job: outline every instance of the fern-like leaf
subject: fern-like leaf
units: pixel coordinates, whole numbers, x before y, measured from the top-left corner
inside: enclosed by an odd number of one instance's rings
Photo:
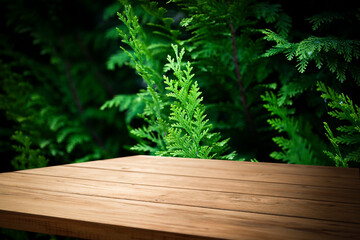
[[[354,104],[350,98],[344,94],[340,94],[328,87],[324,83],[318,82],[318,91],[322,92],[321,97],[325,99],[328,105],[333,111],[329,111],[329,115],[337,119],[342,123],[348,125],[341,125],[335,129],[337,130],[337,137],[326,122],[324,124],[327,136],[333,146],[334,152],[326,151],[325,152],[331,159],[335,161],[336,166],[348,167],[350,161],[356,162],[360,162],[360,153],[359,149],[360,139],[360,109],[358,105]]]
[[[182,61],[185,51],[183,47],[179,53],[177,45],[172,45],[175,53],[175,59],[169,56],[167,67],[173,71],[175,79],[164,76],[165,84],[167,85],[166,89],[170,91],[167,96],[174,98],[175,102],[171,106],[170,120],[172,121],[168,134],[165,138],[167,146],[167,151],[171,156],[197,158],[217,158],[228,159],[234,157],[234,153],[229,155],[223,155],[227,148],[227,140],[221,141],[217,134],[210,133],[212,127],[206,118],[204,105],[201,103],[202,99],[197,82],[192,80],[195,75],[191,73],[192,69],[190,62],[187,62],[185,69],[182,69]]]

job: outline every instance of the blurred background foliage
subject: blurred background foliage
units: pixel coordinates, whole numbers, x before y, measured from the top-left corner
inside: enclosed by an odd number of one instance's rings
[[[120,46],[132,53],[136,51],[122,41],[116,28],[125,34],[130,30],[118,19],[117,12],[123,12],[125,4],[130,4],[143,30],[138,36],[146,55],[145,66],[162,76],[167,55],[172,54],[171,43],[178,44],[186,49],[185,59],[192,62],[196,79],[201,90],[207,115],[214,129],[225,138],[230,138],[229,148],[237,152],[237,159],[308,164],[358,167],[360,156],[360,102],[359,35],[360,11],[357,1],[340,2],[332,1],[263,1],[259,0],[219,1],[177,1],[152,3],[148,1],[113,1],[55,0],[51,1],[1,0],[0,17],[0,114],[1,118],[0,137],[1,171],[8,171],[132,155],[154,146],[133,151],[131,147],[139,143],[146,147],[146,142],[130,132],[144,125],[144,121],[137,116],[144,112],[145,105],[138,93],[146,90],[147,85],[137,73],[136,63]],[[6,230],[2,230],[1,239],[47,239],[56,237]],[[154,154],[150,150],[144,154]]]

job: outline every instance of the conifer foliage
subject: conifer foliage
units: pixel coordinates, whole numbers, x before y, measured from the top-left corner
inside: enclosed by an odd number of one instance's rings
[[[263,106],[272,114],[279,117],[267,121],[281,134],[285,133],[287,137],[281,136],[274,137],[273,141],[283,150],[279,152],[272,152],[271,157],[292,163],[327,164],[346,167],[359,161],[358,150],[358,108],[349,97],[343,93],[337,93],[334,88],[344,90],[356,97],[360,85],[359,78],[359,64],[360,44],[358,32],[351,27],[354,22],[360,22],[358,9],[349,8],[338,12],[324,12],[313,15],[306,20],[312,25],[313,33],[296,43],[290,41],[287,37],[268,29],[260,31],[265,35],[264,39],[271,42],[275,42],[274,46],[267,50],[263,57],[272,57],[280,53],[285,55],[288,61],[297,60],[296,68],[301,75],[287,71],[288,77],[283,79],[287,81],[280,82],[280,89],[276,95],[273,91],[269,91],[261,97],[267,103]],[[304,95],[311,101],[311,107],[316,113],[316,118],[306,112],[299,112],[294,106]],[[328,114],[334,118],[324,122],[324,129],[319,124],[319,119],[326,119]],[[330,141],[334,151],[326,150],[328,142],[323,138],[324,133]],[[316,89],[320,90],[323,101],[319,101],[314,94]],[[334,135],[331,124],[337,125],[338,136]],[[330,32],[336,30],[333,35],[324,35],[323,28]],[[303,98],[301,105],[306,104]],[[315,128],[325,130],[320,132]],[[349,125],[342,125],[347,121]],[[342,24],[341,30],[337,27]],[[329,108],[334,109],[329,112]]]
[[[2,154],[8,158],[6,169],[21,169],[140,153],[168,156],[233,159],[253,159],[301,164],[335,165],[344,167],[358,166],[358,117],[360,73],[359,9],[353,6],[338,8],[330,3],[319,9],[313,8],[300,14],[286,1],[271,2],[258,0],[198,1],[177,0],[166,2],[142,1],[104,1],[88,4],[80,0],[68,1],[39,1],[4,0],[4,7],[0,10],[3,30],[0,34],[0,74],[1,80],[0,102],[1,116],[6,121],[0,132]]]
[[[143,91],[138,95],[145,104],[143,111],[139,113],[148,125],[132,129],[131,132],[140,142],[131,148],[133,150],[154,154],[159,151],[162,151],[166,149],[164,138],[169,127],[169,123],[167,119],[167,110],[170,103],[166,99],[165,90],[161,75],[161,69],[156,61],[154,60],[153,51],[149,51],[145,33],[138,21],[138,18],[134,15],[132,7],[130,5],[126,5],[123,14],[118,13],[119,19],[125,24],[127,33],[118,28],[119,35],[122,37],[122,42],[123,42],[131,47],[131,52],[122,47],[123,51],[128,54],[130,60],[132,65],[145,82],[147,86],[145,91]],[[111,105],[113,100],[106,103]]]
[[[164,81],[167,86],[166,89],[170,91],[167,96],[176,100],[171,105],[169,118],[171,126],[165,138],[167,151],[161,153],[176,157],[184,157],[210,159],[210,158],[227,159],[234,159],[235,152],[225,156],[221,155],[228,149],[227,145],[228,139],[220,141],[219,133],[211,133],[211,125],[206,118],[204,105],[201,103],[203,99],[197,83],[192,80],[195,75],[191,73],[192,69],[191,62],[187,62],[185,69],[182,69],[182,61],[185,51],[183,47],[179,53],[177,45],[172,45],[175,53],[175,59],[168,56],[169,63],[165,66],[173,72],[175,79],[164,76]]]
[[[335,162],[337,167],[348,167],[349,162],[360,162],[360,107],[357,105],[346,95],[337,93],[332,89],[322,83],[318,83],[318,91],[322,92],[321,98],[322,97],[328,102],[328,106],[333,110],[328,112],[329,115],[340,120],[341,123],[346,125],[341,125],[336,128],[337,132],[337,137],[333,132],[329,126],[328,123],[324,122],[324,126],[326,130],[326,135],[330,141],[333,147],[332,151],[325,150],[325,153]]]
[[[147,123],[141,127],[132,129],[131,133],[138,138],[139,143],[132,147],[132,150],[165,156],[171,156],[195,158],[225,158],[230,159],[234,158],[234,153],[224,156],[223,155],[228,148],[227,143],[229,139],[221,141],[220,133],[211,133],[211,126],[205,118],[205,108],[201,103],[199,88],[197,82],[193,82],[192,66],[190,62],[187,62],[186,69],[183,69],[182,62],[185,51],[184,47],[179,53],[177,45],[172,45],[176,58],[167,57],[168,63],[163,67],[168,73],[170,69],[177,80],[172,80],[166,76],[160,79],[158,64],[155,60],[152,51],[148,49],[145,32],[139,23],[138,18],[134,15],[133,8],[129,5],[125,5],[125,9],[123,13],[118,13],[119,19],[124,23],[127,28],[126,34],[123,30],[118,29],[119,34],[122,38],[122,42],[126,43],[131,48],[131,52],[122,47],[123,51],[128,54],[130,60],[137,72],[143,79],[147,85],[146,90],[138,95],[145,104],[143,111],[140,116]],[[114,105],[116,100],[125,96],[117,96],[112,100],[106,102],[102,107],[103,110]],[[166,24],[166,20],[162,19]]]
[[[6,169],[20,169],[67,163],[75,161],[85,161],[119,155],[128,137],[123,118],[114,110],[106,113],[99,110],[99,106],[112,96],[121,83],[114,84],[116,78],[121,78],[121,72],[115,74],[107,71],[104,64],[108,58],[107,51],[118,45],[115,41],[111,41],[104,38],[109,23],[101,19],[97,22],[88,17],[98,13],[99,9],[105,8],[106,3],[89,4],[87,8],[83,9],[83,3],[78,1],[55,1],[49,2],[40,0],[32,2],[17,0],[13,1],[3,1],[1,11],[0,70],[0,103],[1,117],[7,120],[1,128],[0,134],[3,144],[7,147],[1,147],[3,157],[7,159],[13,159],[12,165],[6,164]],[[114,135],[107,134],[114,128],[118,129],[118,134],[123,134],[123,138],[118,138]],[[117,121],[115,116],[120,116]]]

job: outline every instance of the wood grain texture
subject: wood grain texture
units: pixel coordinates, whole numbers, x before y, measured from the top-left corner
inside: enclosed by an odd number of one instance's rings
[[[226,179],[207,178],[187,176],[156,174],[154,178],[154,173],[140,172],[115,171],[106,169],[80,168],[70,165],[66,166],[48,167],[45,172],[41,169],[34,169],[25,171],[20,173],[29,174],[34,173],[46,176],[59,176],[76,179],[91,179],[103,182],[114,182],[134,184],[139,184],[153,186],[160,186],[172,188],[194,189],[235,193],[265,195],[294,198],[313,200],[319,200],[340,202],[353,203],[360,203],[360,192],[356,189],[347,189],[344,191],[341,187],[337,188],[310,186],[298,184],[276,183],[270,183],[262,181],[253,181]]]
[[[359,170],[327,167],[299,166],[280,164],[234,162],[213,160],[167,158],[144,156],[134,156],[122,158],[27,170],[0,174],[0,226],[9,228],[90,239],[356,239],[360,234],[360,197]]]
[[[325,167],[298,165],[299,169],[294,168],[295,166],[287,164],[278,164],[282,167],[269,163],[251,163],[243,162],[240,164],[234,161],[190,159],[178,158],[161,158],[150,156],[141,157],[133,157],[128,160],[124,161],[117,159],[111,159],[98,162],[79,163],[74,166],[91,168],[92,167],[106,169],[164,174],[178,175],[183,176],[192,176],[212,178],[227,179],[281,183],[288,183],[313,186],[322,186],[346,188],[360,189],[359,169],[353,169],[339,168],[339,174],[337,175],[334,167]],[[354,181],[357,184],[348,184],[350,180]]]
[[[29,189],[35,189],[49,191],[55,191],[54,185],[57,192],[69,193],[94,196],[150,202],[189,206],[249,212],[271,214],[283,216],[300,217],[354,223],[360,223],[360,218],[357,218],[360,211],[360,206],[356,204],[333,202],[326,200],[320,201],[249,194],[231,192],[233,193],[215,191],[162,187],[134,184],[107,182],[79,179],[75,181],[71,178],[55,177],[27,174],[10,173],[0,177],[0,182],[7,186]],[[191,196],[191,198],[186,198],[183,196]]]
[[[70,164],[70,165],[91,167],[94,163],[97,168],[105,166],[109,163],[114,167],[120,163],[120,168],[125,169],[127,165],[131,166],[133,164],[140,164],[143,166],[148,165],[152,165],[157,168],[165,165],[168,170],[170,167],[177,168],[182,167],[194,169],[203,168],[205,164],[207,170],[224,171],[231,171],[244,170],[248,172],[275,173],[273,172],[295,175],[323,176],[332,177],[359,178],[359,169],[343,168],[338,168],[322,166],[299,165],[280,163],[241,162],[241,164],[237,161],[218,160],[198,159],[167,157],[145,156],[132,156],[125,158],[118,158],[102,160],[101,163],[93,162]],[[121,160],[125,160],[122,163]],[[225,177],[222,174],[221,177]]]

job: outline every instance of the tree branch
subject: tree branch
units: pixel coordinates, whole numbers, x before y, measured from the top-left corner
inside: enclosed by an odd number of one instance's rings
[[[78,111],[79,111],[80,116],[84,124],[86,129],[88,129],[91,135],[92,139],[96,142],[99,147],[106,151],[106,149],[104,143],[97,133],[92,129],[88,127],[88,124],[86,120],[83,116],[84,112],[83,107],[76,88],[74,79],[73,78],[71,72],[71,64],[69,60],[65,58],[63,58],[64,66],[65,64],[66,75],[70,88],[73,97]],[[60,45],[64,48],[64,45],[62,37],[59,38]]]
[[[233,61],[234,63],[236,76],[241,95],[241,99],[243,106],[246,119],[248,123],[254,139],[255,139],[255,133],[251,117],[249,111],[245,93],[244,84],[243,86],[242,77],[240,71],[236,45],[236,31],[234,27],[234,25],[231,18],[230,19],[230,23],[232,41]]]

